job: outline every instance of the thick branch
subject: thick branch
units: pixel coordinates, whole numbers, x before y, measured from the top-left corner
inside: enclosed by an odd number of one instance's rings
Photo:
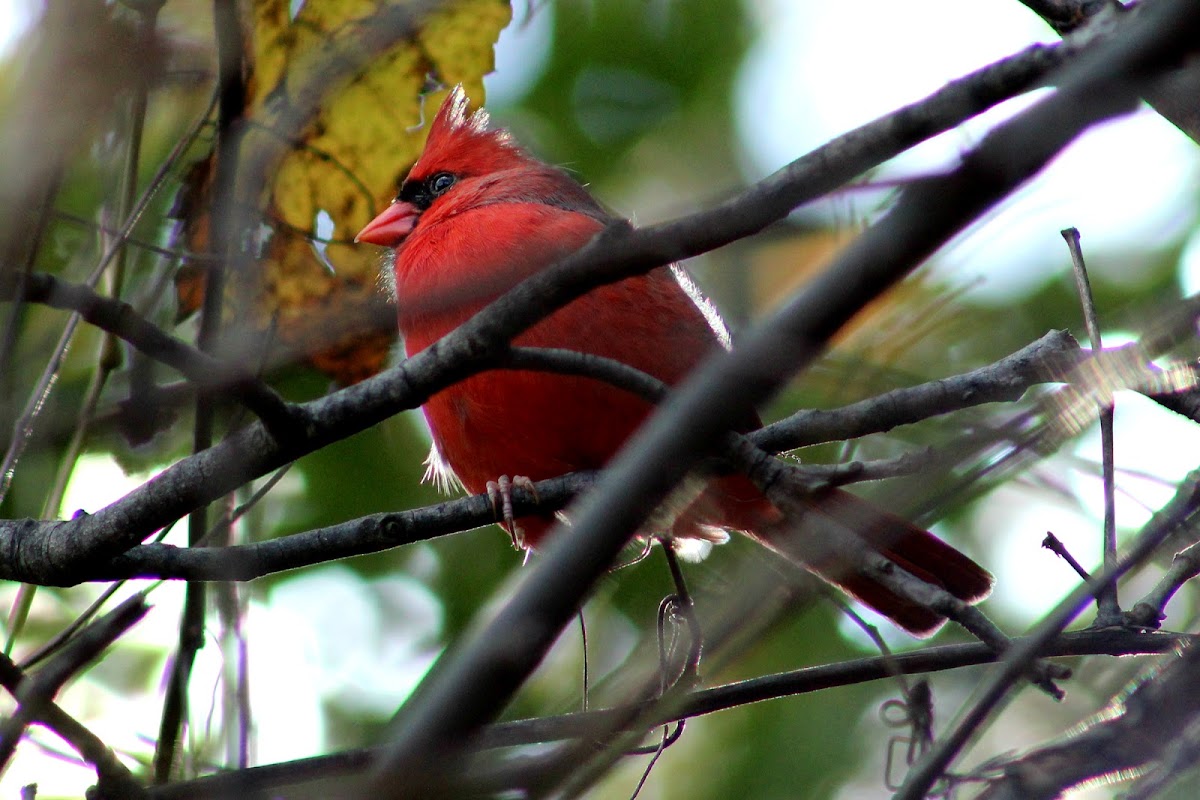
[[[718,247],[756,232],[787,215],[791,210],[909,147],[1035,85],[1049,69],[1076,52],[1075,46],[1035,47],[954,82],[925,99],[840,137],[715,208],[670,223],[639,230],[618,226],[556,265],[521,284],[445,339],[391,371],[297,409],[304,433],[282,442],[273,440],[262,426],[253,425],[204,452],[178,462],[129,496],[82,520],[41,526],[22,521],[0,527],[0,578],[19,578],[35,582],[68,584],[88,579],[88,566],[112,558],[197,507],[304,454],[361,431],[402,410],[418,406],[433,393],[483,368],[513,336],[589,289]]]
[[[818,354],[824,342],[861,307],[915,267],[970,222],[1039,171],[1080,132],[1096,122],[1133,110],[1140,91],[1200,41],[1200,9],[1188,3],[1160,3],[1138,16],[1118,40],[1095,51],[1062,78],[1057,92],[991,133],[952,174],[922,182],[904,191],[892,211],[845,249],[834,263],[776,316],[747,335],[735,353],[714,357],[699,369],[616,458],[580,510],[570,531],[560,531],[510,600],[488,623],[477,626],[454,653],[443,658],[395,720],[393,747],[378,771],[375,787],[389,796],[407,796],[420,788],[402,784],[419,769],[436,783],[440,770],[452,768],[456,744],[500,711],[574,614],[586,592],[613,561],[624,542],[731,421],[742,417]],[[514,292],[533,286],[536,278]]]
[[[869,657],[786,672],[689,692],[679,704],[662,709],[650,718],[649,727],[742,707],[749,704],[906,675],[925,674],[994,662],[998,656],[982,642],[931,647],[907,653]],[[382,748],[369,748],[232,772],[150,789],[150,797],[159,800],[221,798],[265,791],[310,780],[339,778],[362,773]],[[570,739],[601,740],[612,735],[614,722],[636,716],[656,705],[652,702],[636,708],[622,707],[497,723],[483,728],[475,743],[479,750],[556,742]],[[1120,656],[1168,653],[1187,639],[1173,634],[1138,634],[1118,629],[1064,634],[1044,649],[1045,657],[1096,655]]]
[[[75,311],[87,322],[122,339],[147,356],[176,369],[197,387],[226,391],[257,415],[278,438],[290,438],[293,432],[291,411],[288,405],[274,390],[258,379],[197,349],[170,335],[135,312],[129,304],[117,298],[102,296],[86,285],[65,282],[45,273],[33,273],[27,277],[22,299],[27,302],[40,303],[55,308]]]
[[[1021,0],[1021,2],[1037,14],[1057,32],[1065,35],[1085,25],[1090,29],[1097,29],[1098,34],[1108,32],[1121,14],[1136,11],[1137,3],[1124,4],[1119,0]],[[1146,100],[1156,111],[1195,141],[1200,142],[1200,114],[1195,99],[1200,93],[1200,61],[1182,68],[1147,93]]]
[[[1062,796],[1069,788],[1100,777],[1142,768],[1172,754],[1172,750],[1187,738],[1189,747],[1195,747],[1195,725],[1200,716],[1200,649],[1189,647],[1179,657],[1148,677],[1122,701],[1114,701],[1116,713],[1059,742],[1036,749],[1003,765],[1003,777],[992,783],[978,797],[983,800],[1047,800]]]
[[[201,580],[250,580],[267,574],[382,550],[495,522],[494,510],[483,495],[414,510],[374,515],[315,530],[240,546],[187,549],[158,544],[136,546],[103,566],[94,567],[87,578],[94,580],[143,577]],[[1062,379],[1061,370],[1077,363],[1081,353],[1075,340],[1064,331],[1052,331],[1033,343],[989,365],[964,374],[896,390],[843,408],[802,412],[746,436],[751,443],[768,450],[854,438],[990,402],[1018,400],[1033,384]],[[661,384],[624,365],[574,352],[514,348],[505,362],[505,368],[549,369],[605,379],[650,398],[661,392]],[[537,497],[516,486],[513,491],[514,512],[518,515],[559,510],[595,481],[595,473],[577,473],[536,483]],[[828,467],[809,465],[799,468],[814,483],[839,485],[854,480],[880,477],[853,464]]]

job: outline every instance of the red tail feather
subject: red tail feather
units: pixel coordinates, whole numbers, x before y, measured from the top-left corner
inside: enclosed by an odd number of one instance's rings
[[[940,587],[964,602],[975,603],[989,595],[994,578],[975,562],[934,535],[851,494],[833,489],[811,499],[811,509],[802,519],[782,524],[783,517],[746,478],[732,476],[716,481],[703,499],[676,526],[676,533],[685,534],[687,527],[701,520],[744,531],[776,551],[801,564],[917,636],[930,636],[947,621],[944,617],[897,594],[871,578],[858,573],[836,556],[814,563],[813,548],[831,535],[848,539],[852,535],[916,577]],[[834,527],[842,530],[818,531],[818,526]]]

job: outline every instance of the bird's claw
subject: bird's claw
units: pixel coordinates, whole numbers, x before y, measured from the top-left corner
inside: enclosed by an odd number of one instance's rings
[[[535,502],[539,500],[535,485],[528,476],[520,476],[510,477],[502,474],[496,481],[487,481],[486,490],[493,512],[500,524],[509,534],[514,547],[519,550],[525,550],[524,531],[516,523],[513,513],[511,491],[514,486],[527,490],[533,495]]]

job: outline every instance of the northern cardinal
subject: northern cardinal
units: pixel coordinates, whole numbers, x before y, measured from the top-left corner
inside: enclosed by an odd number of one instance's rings
[[[394,249],[394,289],[399,326],[408,356],[422,351],[522,280],[578,249],[616,219],[571,177],[527,154],[504,130],[489,130],[486,112],[467,113],[467,100],[460,86],[448,95],[430,126],[425,147],[392,204],[360,231],[356,240]],[[436,394],[422,407],[433,437],[429,474],[445,485],[457,480],[471,493],[482,493],[505,475],[536,481],[575,471],[601,468],[648,416],[653,406],[639,397],[595,379],[539,372],[504,370],[479,373]],[[729,343],[722,322],[679,268],[667,266],[599,288],[566,305],[513,340],[515,345],[581,351],[621,361],[674,386],[707,355]],[[971,603],[986,597],[993,581],[989,573],[935,536],[844,492],[831,490],[808,502],[852,525],[861,538],[903,568]],[[710,480],[703,492],[670,526],[672,536],[710,538],[722,530],[741,531],[788,555],[787,542],[770,536],[782,516],[746,477],[735,475]],[[824,576],[912,633],[924,637],[940,627],[945,618],[897,595],[865,576],[829,568]],[[536,548],[555,520],[551,514],[518,518],[523,546]],[[757,417],[743,428],[757,427]]]

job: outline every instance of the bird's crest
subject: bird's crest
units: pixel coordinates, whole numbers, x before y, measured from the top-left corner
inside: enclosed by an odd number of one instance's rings
[[[421,179],[437,171],[451,171],[461,176],[484,174],[523,162],[528,158],[505,130],[489,130],[489,114],[483,108],[469,113],[467,95],[460,84],[454,87],[445,99],[430,126],[424,151],[412,169],[409,177]]]

